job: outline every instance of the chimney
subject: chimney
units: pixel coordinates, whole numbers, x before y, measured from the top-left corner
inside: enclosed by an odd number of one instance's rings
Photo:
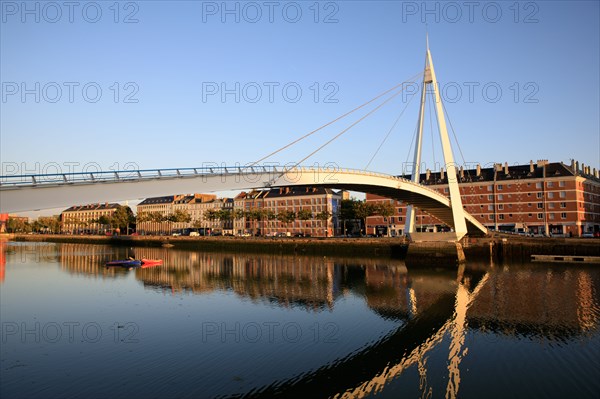
[[[574,173],[576,174],[579,170],[579,162],[577,161],[575,161],[575,168]]]
[[[445,179],[444,168],[442,168],[444,167],[440,168],[440,178],[441,180]]]
[[[509,173],[508,167],[508,163],[506,162],[505,161],[504,170],[504,174],[508,175]]]
[[[576,168],[575,161],[574,159],[573,159],[571,159],[571,168],[572,172],[575,172],[575,166]]]
[[[428,169],[426,169],[426,176],[425,180],[428,181],[430,179],[431,171]]]
[[[476,169],[476,175],[477,177],[481,176],[481,168],[480,164],[477,164]]]
[[[593,172],[594,176],[594,177],[598,179],[599,177],[599,172],[595,167]]]
[[[279,190],[279,191],[280,196],[283,192],[283,190],[282,186]]]
[[[464,170],[463,166],[460,166],[459,173],[461,179],[464,178]]]
[[[285,194],[288,194],[290,190],[289,186],[288,188],[287,186],[285,189]]]
[[[534,172],[534,164],[532,160],[530,160],[530,163],[529,172],[532,173]]]
[[[586,167],[584,163],[582,161],[581,166],[581,173],[584,174],[585,174]]]
[[[548,164],[548,160],[543,159],[541,160],[537,160],[537,166],[540,167],[544,166]]]

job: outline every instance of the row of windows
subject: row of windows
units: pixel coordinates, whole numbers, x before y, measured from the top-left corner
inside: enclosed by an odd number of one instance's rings
[[[568,219],[567,218],[567,214],[568,213],[564,212],[560,214],[560,218],[564,220]],[[537,213],[537,219],[539,220],[543,220],[544,218],[544,214],[542,213]],[[550,220],[554,220],[555,218],[555,214],[553,213],[549,213],[548,215],[548,219]],[[498,214],[498,220],[505,220],[505,216],[504,214],[500,214],[499,216]],[[488,220],[495,220],[495,215],[491,214],[488,215]],[[479,215],[480,219],[484,219],[486,217],[483,215]],[[527,217],[533,217],[533,213],[529,213]],[[509,218],[513,218],[513,214],[509,214],[508,216]]]
[[[555,203],[551,202],[547,204],[549,209],[554,209],[555,207]],[[539,202],[541,203],[536,203],[537,209],[544,209],[543,203]],[[503,204],[498,204],[497,207],[498,210],[503,210],[505,209],[505,205]],[[560,202],[560,208],[566,208],[566,202]],[[488,210],[492,211],[494,209],[492,205],[488,205]],[[512,204],[508,204],[507,207],[509,209],[513,207]],[[529,203],[528,202],[527,207],[531,207],[533,203]],[[484,207],[484,205],[480,205],[480,209]],[[468,206],[464,206],[465,209]]]
[[[512,194],[497,194],[497,198],[500,202],[506,198],[512,198]],[[548,192],[548,199],[552,199],[556,197],[554,192]],[[566,198],[566,192],[562,190],[559,194],[559,198]],[[468,195],[461,195],[461,199],[465,202],[470,199]],[[493,201],[494,197],[493,193],[487,196],[487,201]],[[543,198],[543,192],[536,192],[536,198]],[[527,197],[531,197],[531,193],[527,193]],[[483,195],[479,195],[479,199],[483,199]],[[520,199],[520,194],[516,196]]]

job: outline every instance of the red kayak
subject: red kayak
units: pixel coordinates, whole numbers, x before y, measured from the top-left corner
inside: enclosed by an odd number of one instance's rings
[[[163,264],[163,260],[161,259],[141,259],[141,266],[142,268],[147,267],[162,265]]]

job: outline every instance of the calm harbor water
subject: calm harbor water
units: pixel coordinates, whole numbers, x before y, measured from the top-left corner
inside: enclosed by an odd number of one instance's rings
[[[159,248],[117,248],[103,245],[2,242],[0,264],[0,319],[1,323],[0,390],[1,398],[140,397],[282,397],[485,398],[597,398],[600,393],[600,268],[558,265],[470,264],[456,270],[407,268],[402,261],[224,253],[206,253]],[[103,267],[106,261],[128,257],[164,259],[162,266],[130,269]]]

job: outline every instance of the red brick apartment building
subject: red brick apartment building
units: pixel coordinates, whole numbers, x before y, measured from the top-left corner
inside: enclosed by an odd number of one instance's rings
[[[497,164],[490,168],[481,168],[478,164],[476,169],[465,170],[461,167],[457,172],[463,207],[489,229],[513,232],[522,232],[549,235],[580,236],[585,233],[600,233],[600,180],[599,171],[574,161],[569,166],[561,162],[550,163],[546,160],[539,160],[535,164],[512,166]],[[406,215],[406,204],[367,193],[367,202],[392,201],[396,207],[397,213],[386,220],[378,215],[367,218],[367,233],[371,234],[399,236],[403,234]],[[428,170],[420,176],[420,182],[448,196],[447,176],[443,170],[434,173]],[[418,231],[437,231],[448,228],[436,219],[418,210],[416,215],[416,227]]]
[[[284,223],[275,218],[257,221],[244,219],[244,232],[270,236],[279,234],[288,235],[298,234],[322,237],[330,237],[338,234],[338,215],[342,194],[328,188],[316,187],[286,187],[278,189],[262,190],[256,190],[249,192],[243,192],[234,198],[235,208],[241,208],[247,212],[253,210],[269,210],[274,215],[287,211],[297,212],[303,209],[312,212],[312,217],[307,220],[295,220],[289,223]],[[317,214],[327,211],[331,216],[326,220],[318,219]]]

